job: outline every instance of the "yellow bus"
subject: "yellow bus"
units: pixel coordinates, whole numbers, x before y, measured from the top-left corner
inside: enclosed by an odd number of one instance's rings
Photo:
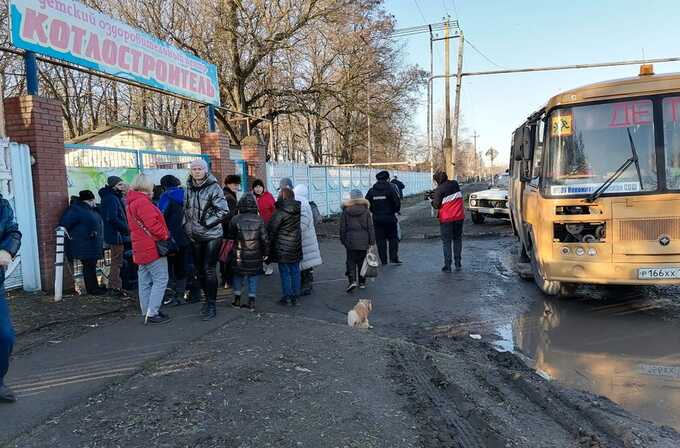
[[[588,85],[556,95],[542,108],[533,114],[513,133],[510,172],[509,206],[513,228],[520,241],[523,261],[530,263],[532,276],[538,287],[547,295],[571,295],[578,284],[639,285],[680,285],[680,74],[654,75],[651,66],[642,66],[639,76]]]

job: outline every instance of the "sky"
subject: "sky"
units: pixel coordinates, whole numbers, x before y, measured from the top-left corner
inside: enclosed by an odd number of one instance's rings
[[[680,57],[680,5],[677,0],[618,1],[608,0],[533,1],[515,0],[385,0],[385,9],[396,18],[398,28],[442,22],[447,14],[458,21],[466,39],[492,62],[484,58],[469,45],[464,48],[464,72],[518,68],[603,62],[647,58]],[[462,123],[461,139],[477,131],[477,150],[484,152],[492,146],[500,152],[500,160],[508,160],[511,134],[530,114],[546,103],[548,99],[562,91],[599,81],[636,76],[640,66],[631,66],[519,74],[494,75],[463,78],[461,101]],[[418,65],[429,71],[429,38],[427,33],[397,40],[404,47],[405,63]],[[423,89],[421,106],[414,117],[414,121],[421,134],[426,135],[426,89]],[[434,75],[444,74],[444,43],[440,40],[434,47]],[[434,99],[435,115],[444,108],[444,81],[435,81]],[[680,72],[680,62],[655,64],[655,73]],[[451,73],[455,73],[458,42],[451,40]],[[451,108],[454,103],[454,81],[451,85]]]

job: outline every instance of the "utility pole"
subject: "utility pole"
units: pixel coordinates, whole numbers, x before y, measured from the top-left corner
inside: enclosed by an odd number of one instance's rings
[[[451,136],[450,97],[450,59],[449,26],[449,19],[445,20],[444,34],[445,54],[444,58],[445,62],[445,123],[443,149],[445,156],[446,173],[450,179],[453,179],[454,172],[453,165],[455,161],[453,157],[453,148]]]
[[[369,178],[370,180],[370,170],[372,167],[372,142],[371,129],[370,106],[370,89],[369,91],[370,82],[369,82],[366,89],[367,91],[367,139],[368,154]]]
[[[459,31],[459,39],[458,58],[457,65],[455,109],[454,110],[453,136],[451,160],[452,160],[452,174],[451,178],[455,178],[455,153],[457,149],[458,141],[460,110],[460,100],[462,83],[463,63],[464,39],[463,31]]]
[[[477,139],[479,136],[476,131],[475,129],[474,131],[473,138],[474,144],[473,149],[474,147],[475,167],[475,171],[478,178],[479,178],[480,174],[479,172],[480,168],[479,158],[477,152]]]

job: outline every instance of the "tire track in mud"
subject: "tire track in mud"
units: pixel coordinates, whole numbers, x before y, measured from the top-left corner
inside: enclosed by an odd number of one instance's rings
[[[392,379],[399,385],[398,394],[406,396],[410,403],[408,410],[416,419],[423,448],[500,448],[514,445],[510,444],[487,423],[489,416],[484,414],[462,389],[450,381],[435,365],[431,354],[417,351],[412,347],[394,344],[389,348],[391,375]]]

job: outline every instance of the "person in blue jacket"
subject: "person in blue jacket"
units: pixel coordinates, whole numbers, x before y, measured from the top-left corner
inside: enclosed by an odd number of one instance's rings
[[[66,254],[69,259],[81,261],[83,268],[83,275],[87,294],[94,295],[102,295],[106,293],[105,289],[100,287],[97,278],[97,261],[103,257],[104,228],[102,218],[96,206],[94,194],[89,190],[82,190],[77,197],[73,197],[70,205],[62,216],[58,226],[66,228],[68,235],[66,242]]]
[[[120,177],[114,176],[110,176],[107,180],[107,185],[99,190],[99,195],[101,199],[100,208],[104,226],[104,242],[110,247],[111,261],[108,283],[109,289],[123,294],[121,272],[121,268],[125,251],[125,245],[130,243],[129,228],[126,215],[123,198],[128,186]]]
[[[11,262],[18,252],[21,244],[21,234],[15,221],[13,211],[8,201],[4,199],[0,196],[0,403],[10,403],[16,401],[16,397],[10,388],[4,384],[4,379],[8,371],[10,358],[15,340],[15,333],[12,324],[8,304],[6,300],[4,287],[5,273],[5,269]]]
[[[174,305],[179,305],[183,303],[186,288],[190,265],[190,243],[184,231],[183,225],[184,211],[184,200],[185,190],[181,187],[181,182],[177,177],[170,175],[166,175],[161,178],[160,183],[164,190],[160,197],[158,206],[163,214],[170,233],[178,248],[178,252],[168,258],[168,262],[169,276],[174,284],[174,298],[171,303]]]

